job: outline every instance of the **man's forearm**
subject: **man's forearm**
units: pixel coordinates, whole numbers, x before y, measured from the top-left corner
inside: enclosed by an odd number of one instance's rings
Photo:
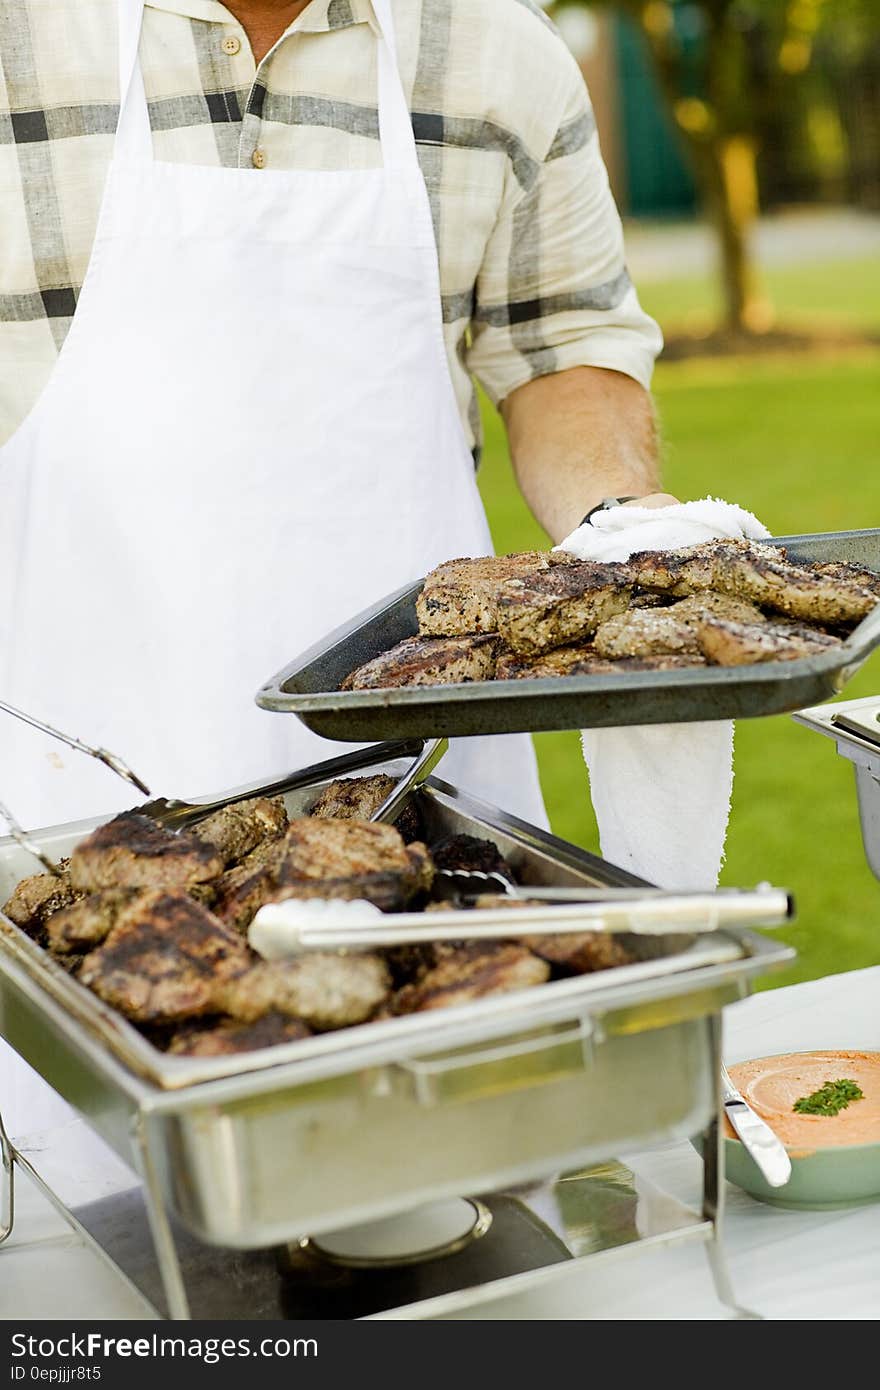
[[[522,492],[533,513],[556,544],[574,529],[588,510],[607,496],[634,495],[658,506],[676,499],[660,492],[657,433],[651,396],[634,380],[618,372],[593,367],[580,367],[538,378],[513,391],[502,406],[515,473]]]

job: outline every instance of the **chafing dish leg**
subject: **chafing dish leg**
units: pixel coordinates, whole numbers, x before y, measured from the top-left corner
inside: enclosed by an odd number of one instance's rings
[[[0,1188],[0,1246],[10,1236],[14,1225],[14,1178],[15,1152],[3,1126],[2,1114],[0,1114]]]
[[[724,1145],[721,1118],[723,1113],[721,1083],[722,1039],[722,1015],[717,1013],[707,1021],[711,1032],[711,1046],[715,1084],[715,1114],[702,1136],[703,1174],[703,1216],[712,1225],[712,1231],[706,1243],[706,1252],[719,1301],[743,1319],[761,1319],[761,1315],[739,1305],[732,1284],[723,1246],[723,1224],[725,1197]]]
[[[144,1186],[144,1198],[170,1319],[175,1320],[191,1320],[190,1308],[174,1236],[168,1218],[150,1146],[148,1129],[144,1115],[140,1113],[134,1125],[135,1147],[140,1173]]]

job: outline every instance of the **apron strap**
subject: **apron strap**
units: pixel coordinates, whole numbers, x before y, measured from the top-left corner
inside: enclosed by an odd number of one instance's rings
[[[421,174],[410,111],[404,92],[398,62],[391,0],[372,0],[375,17],[379,28],[378,63],[378,109],[380,141],[385,169]]]
[[[134,160],[140,163],[153,161],[152,138],[146,96],[138,53],[141,34],[145,0],[118,0],[119,70],[119,113],[113,157]]]

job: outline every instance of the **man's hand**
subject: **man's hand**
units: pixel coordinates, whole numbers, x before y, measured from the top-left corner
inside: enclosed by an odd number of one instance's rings
[[[590,367],[579,367],[539,378],[518,388],[502,403],[501,412],[507,429],[514,470],[522,492],[533,514],[557,544],[575,528],[589,510],[607,496],[634,495],[638,501],[624,505],[662,507],[678,500],[658,490],[659,472],[656,423],[651,397],[635,380],[615,371]]]

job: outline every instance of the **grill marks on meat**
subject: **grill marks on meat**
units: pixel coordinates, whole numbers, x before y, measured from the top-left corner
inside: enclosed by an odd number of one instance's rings
[[[394,647],[353,671],[342,683],[341,690],[356,690],[405,686],[426,686],[466,683],[493,679],[498,641],[492,633],[470,636],[438,638],[417,636],[405,639]]]
[[[46,926],[49,949],[61,955],[88,951],[101,943],[118,923],[148,897],[149,890],[134,888],[112,888],[98,891],[53,914]]]
[[[167,1049],[169,1054],[199,1057],[220,1057],[238,1054],[297,1040],[310,1036],[312,1032],[302,1020],[288,1017],[278,1012],[264,1014],[256,1021],[248,1023],[227,1019],[209,1026],[188,1025],[173,1036]]]
[[[753,602],[763,608],[800,620],[835,626],[852,625],[866,616],[880,599],[880,579],[873,575],[873,582],[864,583],[861,577],[869,572],[852,572],[848,566],[802,566],[789,561],[783,548],[746,541],[720,540],[672,552],[641,552],[627,561],[640,586],[674,595],[687,595],[710,589]]]
[[[387,774],[377,774],[365,777],[335,780],[325,787],[309,810],[309,816],[324,819],[355,819],[368,820],[380,807],[397,784],[397,779]],[[414,805],[406,804],[397,816],[395,826],[407,842],[420,838],[419,815]]]
[[[277,896],[278,888],[277,874],[284,856],[285,842],[283,836],[275,840],[265,842],[254,850],[238,865],[230,869],[217,880],[213,911],[218,918],[233,929],[244,932],[258,909]]]
[[[456,681],[515,680],[679,669],[706,664],[707,657],[695,630],[706,617],[746,624],[774,622],[774,617],[835,628],[849,628],[867,615],[880,600],[880,574],[841,563],[793,564],[784,548],[747,540],[719,539],[672,551],[642,551],[623,563],[598,564],[559,553],[535,553],[452,561],[429,574],[416,605],[421,631],[352,673],[343,683],[342,690],[385,688]],[[499,642],[479,665],[471,646],[463,669],[461,649],[443,644],[490,642],[496,628]],[[477,635],[436,637],[434,633]]]
[[[500,587],[498,602],[498,630],[506,645],[514,652],[527,655],[539,654],[552,648],[574,643],[591,635],[607,619],[626,609],[633,593],[632,581],[628,567],[621,565],[605,565],[589,562],[554,567],[524,580],[510,580]]]
[[[405,845],[399,833],[393,826],[355,821],[303,819],[291,824],[285,839],[285,854],[278,873],[281,898],[306,896],[364,898],[385,910],[399,910],[421,891],[429,888],[433,879],[433,864],[425,846],[419,843]]]
[[[787,661],[799,659],[840,646],[841,640],[818,629],[796,624],[778,623],[748,624],[726,621],[716,618],[707,618],[698,624],[697,636],[702,650],[711,662],[726,667],[774,661]]]
[[[221,808],[194,827],[193,834],[199,841],[215,850],[225,865],[240,860],[264,842],[279,837],[289,825],[287,813],[281,798],[254,798]]]
[[[595,650],[603,657],[611,659],[646,655],[691,654],[699,651],[695,631],[689,622],[677,615],[675,607],[664,609],[650,609],[630,611],[612,618],[598,629],[595,638]]]
[[[505,556],[455,560],[444,563],[428,575],[416,604],[420,632],[425,635],[444,636],[480,633],[493,633],[497,630],[499,585],[510,579],[523,578],[550,567],[547,556],[538,552],[525,552]]]
[[[61,875],[39,874],[26,877],[19,882],[2,909],[3,913],[18,926],[31,935],[39,936],[52,914],[76,901],[83,894],[72,885],[69,871],[62,871]]]
[[[124,813],[98,828],[72,851],[70,875],[73,887],[88,892],[119,886],[136,886],[170,890],[181,889],[216,878],[224,869],[223,859],[213,847],[187,832],[174,833],[135,811]]]
[[[131,1019],[142,1024],[165,1024],[216,1011],[216,996],[225,981],[248,968],[250,954],[243,940],[187,895],[158,891],[144,894],[135,911],[128,912],[111,931],[103,945],[88,954],[79,972],[79,980]]]
[[[546,982],[550,975],[550,965],[522,946],[510,943],[493,943],[465,944],[443,956],[435,966],[425,972],[419,982],[405,986],[394,996],[390,1007],[393,1014],[407,1014],[469,1003],[491,994],[515,991]]]
[[[223,984],[217,992],[223,1011],[244,1022],[252,1022],[266,1014],[275,1012],[302,1020],[317,1031],[326,1031],[367,1021],[388,998],[391,981],[388,966],[380,956],[371,953],[343,955],[329,952],[312,952],[287,961],[261,962]]]

